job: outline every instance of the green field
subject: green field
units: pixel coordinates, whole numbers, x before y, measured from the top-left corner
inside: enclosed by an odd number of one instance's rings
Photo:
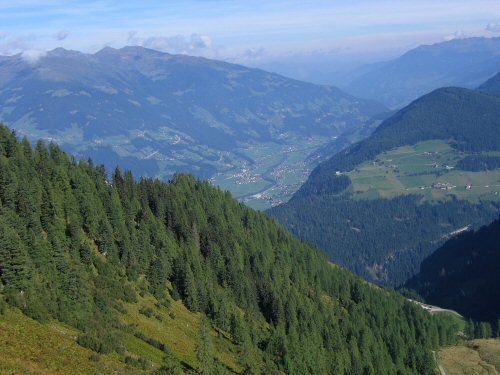
[[[456,163],[468,154],[453,149],[446,141],[432,140],[418,143],[412,146],[405,146],[377,155],[374,161],[365,162],[352,171],[346,173],[352,181],[350,192],[358,199],[391,198],[406,194],[418,194],[424,196],[427,201],[439,201],[449,199],[453,196],[459,199],[464,199],[475,202],[482,200],[500,201],[500,170],[477,172],[462,171],[455,169]]]
[[[450,346],[441,347],[436,353],[436,358],[438,363],[447,375],[496,375],[500,374],[500,338],[486,339],[460,340],[458,344]],[[430,313],[435,314],[446,314],[448,318],[453,320],[460,332],[464,332],[466,324],[464,318],[454,311],[444,310],[438,310]]]

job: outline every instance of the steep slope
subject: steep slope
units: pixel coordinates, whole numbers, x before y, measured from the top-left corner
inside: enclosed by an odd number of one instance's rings
[[[459,88],[443,88],[435,91],[417,100],[382,123],[370,137],[348,147],[317,167],[290,202],[268,211],[300,237],[316,244],[328,252],[331,258],[363,276],[383,284],[399,285],[417,272],[421,261],[449,237],[465,228],[476,228],[495,219],[499,208],[500,174],[500,98],[487,93]]]
[[[365,119],[384,109],[381,105],[352,97],[333,87],[319,86],[289,79],[259,70],[208,59],[179,55],[172,55],[140,47],[126,47],[118,50],[106,48],[92,55],[58,48],[35,62],[24,61],[21,55],[0,58],[0,99],[4,105],[0,114],[0,119],[31,139],[53,140],[78,157],[90,157],[110,168],[119,165],[143,176],[153,176],[166,179],[181,170],[205,178],[218,176],[217,181],[243,197],[278,184],[273,176],[274,171],[297,165],[312,151],[335,136],[361,125]],[[236,176],[243,171],[251,176],[240,180]],[[301,180],[304,173],[295,173]],[[247,190],[238,189],[243,184]]]
[[[430,303],[455,310],[468,317],[485,321],[496,321],[500,316],[500,275],[497,268],[500,263],[500,219],[482,228],[475,232],[469,231],[448,241],[431,255],[423,261],[418,274],[406,283],[405,287],[414,289]]]
[[[440,87],[447,86],[457,86],[471,88],[475,88],[487,79],[497,73],[500,65],[500,38],[468,38],[421,46],[409,51],[400,57],[387,62],[362,68],[364,72],[348,83],[341,86],[349,92],[360,97],[375,98],[391,108],[401,108],[417,98]]]
[[[378,127],[383,121],[392,116],[396,112],[392,111],[387,111],[378,114],[366,121],[363,126],[356,128],[351,131],[347,131],[309,155],[309,159],[315,159],[319,162],[323,162],[328,160],[333,156],[337,154],[338,152],[360,140],[368,138]]]
[[[137,373],[163,368],[163,373],[193,373],[200,368],[209,373],[277,374],[281,371],[291,374],[432,373],[435,367],[431,349],[456,338],[454,325],[444,318],[433,316],[393,292],[373,287],[340,267],[330,264],[322,253],[299,241],[268,217],[250,209],[209,184],[185,175],[176,175],[170,183],[144,178],[135,183],[131,173],[115,170],[112,180],[108,180],[104,169],[83,161],[77,162],[52,143],[48,148],[40,141],[34,150],[26,140],[19,142],[6,127],[0,127],[0,292],[10,304],[43,323],[68,330],[80,345],[134,367]],[[33,360],[21,356],[28,351],[19,350],[18,362]],[[66,352],[61,352],[61,367],[66,359]],[[0,312],[5,312],[4,303],[0,297]]]
[[[79,346],[72,337],[73,332],[62,325],[48,325],[37,322],[23,314],[17,309],[4,306],[4,310],[0,315],[0,346],[1,350],[0,361],[0,372],[7,374],[73,374],[83,375],[91,373],[106,373],[137,374],[137,369],[127,365],[107,355],[100,356],[88,349]]]

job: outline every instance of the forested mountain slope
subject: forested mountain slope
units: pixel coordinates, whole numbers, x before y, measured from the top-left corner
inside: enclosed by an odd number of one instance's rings
[[[27,140],[18,141],[8,128],[1,126],[0,134],[0,294],[11,305],[59,332],[76,339],[80,345],[99,353],[104,361],[123,361],[136,373],[160,370],[164,373],[194,373],[198,368],[207,374],[234,373],[257,374],[278,374],[280,370],[290,374],[429,374],[435,370],[431,349],[456,338],[455,328],[444,317],[432,316],[395,293],[366,283],[339,266],[332,265],[321,252],[296,239],[272,219],[247,207],[220,190],[186,175],[177,175],[168,183],[145,178],[135,182],[131,173],[116,169],[109,181],[104,168],[70,157],[54,144],[47,146],[40,140],[34,149]],[[21,345],[8,369],[20,372],[28,370],[34,358],[27,349],[41,343],[30,341]],[[29,323],[12,319],[13,307],[0,308],[12,325]],[[0,340],[9,348],[1,351],[11,355],[13,345],[19,341]],[[42,340],[45,334],[36,327],[38,333],[30,340]],[[45,354],[38,361],[54,365]],[[67,360],[65,352],[61,352],[60,366]],[[97,353],[91,360],[101,361]]]
[[[405,287],[414,289],[429,303],[456,310],[465,316],[484,321],[496,321],[500,316],[500,274],[498,270],[500,262],[500,218],[490,225],[483,227],[475,232],[469,231],[448,241],[431,255],[423,261],[418,274],[406,283]]]
[[[353,73],[344,80],[342,87],[352,94],[368,98],[375,98],[391,108],[397,109],[407,105],[412,101],[438,88],[446,86],[457,86],[471,88],[475,88],[490,77],[497,73],[500,65],[500,38],[462,38],[430,45],[423,45],[409,51],[395,59],[361,68],[359,74]]]
[[[417,272],[421,261],[448,238],[466,228],[477,228],[495,219],[500,207],[500,97],[479,91],[457,88],[442,88],[417,100],[382,123],[370,137],[348,147],[317,167],[306,182],[288,203],[268,211],[298,236],[314,243],[327,251],[331,258],[363,276],[384,284],[399,285]]]
[[[295,196],[302,196],[316,194],[326,194],[334,192],[337,188],[334,182],[336,171],[344,172],[352,170],[363,162],[375,159],[377,155],[400,146],[415,144],[422,141],[438,139],[453,142],[453,147],[460,150],[474,152],[500,150],[500,98],[473,90],[458,88],[443,88],[435,91],[417,100],[385,121],[373,132],[371,136],[346,148],[313,170],[309,178]]]
[[[0,119],[34,142],[40,138],[55,142],[77,157],[91,158],[111,169],[118,165],[138,175],[168,179],[176,172],[189,172],[201,178],[218,177],[217,181],[243,197],[275,185],[274,170],[289,173],[303,182],[304,173],[294,173],[295,169],[304,168],[308,171],[315,165],[303,165],[308,154],[335,137],[361,126],[365,120],[384,109],[383,105],[353,97],[336,88],[305,83],[260,70],[214,60],[182,55],[173,55],[140,47],[127,47],[120,49],[106,48],[92,55],[58,48],[35,61],[26,61],[22,55],[0,57],[0,100],[3,104]],[[280,185],[275,195],[280,196],[285,187]],[[251,176],[238,178],[243,171]]]

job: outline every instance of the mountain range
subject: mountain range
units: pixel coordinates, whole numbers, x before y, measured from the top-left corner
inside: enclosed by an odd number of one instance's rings
[[[306,182],[289,202],[268,211],[300,238],[310,241],[327,251],[331,259],[346,266],[364,277],[382,284],[399,285],[418,272],[421,262],[448,238],[462,231],[489,223],[497,217],[500,207],[500,97],[482,91],[451,87],[439,89],[418,99],[386,120],[367,138],[346,148],[315,168]],[[492,86],[495,79],[481,87]]]
[[[403,107],[419,97],[441,87],[454,86],[469,88],[475,88],[492,76],[497,73],[500,65],[500,37],[493,38],[470,38],[456,39],[431,45],[422,45],[407,52],[398,58],[384,62],[365,66],[345,76],[344,80],[338,82],[346,91],[360,97],[369,98],[374,98],[389,107],[395,109]]]
[[[0,113],[0,119],[17,131],[33,140],[40,138],[56,142],[77,157],[90,157],[110,168],[119,165],[141,175],[168,179],[176,172],[188,172],[203,178],[214,178],[215,183],[233,191],[236,196],[243,197],[274,188],[268,195],[281,197],[291,194],[291,183],[284,184],[284,180],[295,179],[295,190],[313,166],[306,162],[307,155],[325,143],[347,131],[352,131],[373,115],[384,110],[383,106],[372,101],[357,99],[333,87],[315,85],[286,78],[260,70],[203,58],[168,54],[140,47],[111,48],[107,47],[93,55],[58,48],[35,60],[26,60],[22,55],[0,57],[0,99],[4,104]]]

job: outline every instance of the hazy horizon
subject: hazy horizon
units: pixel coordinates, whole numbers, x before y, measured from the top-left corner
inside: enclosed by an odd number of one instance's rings
[[[317,81],[318,72],[326,68],[333,76],[362,65],[390,59],[422,44],[432,44],[453,39],[479,36],[486,37],[500,36],[500,17],[492,16],[500,13],[500,2],[492,0],[424,1],[417,2],[388,0],[324,1],[301,2],[297,1],[260,1],[251,2],[218,0],[171,2],[151,1],[146,4],[128,1],[102,0],[86,1],[26,0],[13,4],[0,4],[0,55],[23,53],[35,58],[57,47],[91,53],[108,46],[118,48],[128,45],[142,46],[165,52],[206,57],[261,68],[303,80]]]

